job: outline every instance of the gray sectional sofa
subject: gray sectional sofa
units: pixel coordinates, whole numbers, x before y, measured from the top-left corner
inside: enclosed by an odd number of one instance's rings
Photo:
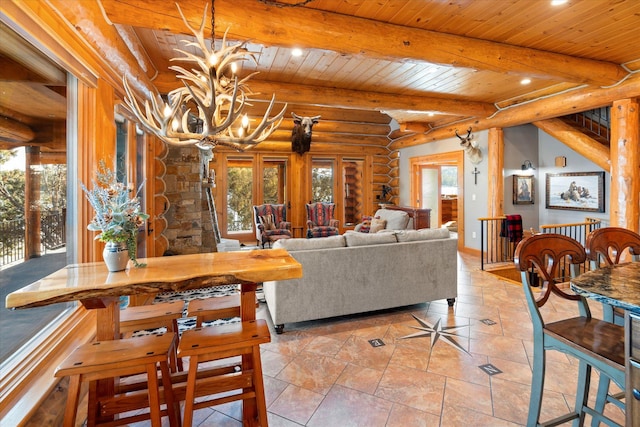
[[[343,235],[314,239],[289,239],[277,241],[273,246],[285,248],[303,266],[303,278],[290,280],[264,282],[263,287],[266,302],[277,333],[282,333],[285,324],[385,309],[444,299],[452,306],[457,296],[457,236],[444,229],[435,229],[387,231],[371,234],[348,232]]]

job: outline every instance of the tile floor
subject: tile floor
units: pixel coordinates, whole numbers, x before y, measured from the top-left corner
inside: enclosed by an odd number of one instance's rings
[[[531,380],[532,330],[521,286],[479,270],[476,257],[460,254],[459,258],[458,297],[454,307],[448,307],[445,300],[400,309],[285,326],[285,333],[278,336],[272,328],[272,342],[263,346],[262,359],[270,427],[429,426],[518,426],[526,423]],[[547,420],[559,415],[573,406],[577,363],[560,352],[549,352],[542,420]],[[240,426],[241,405],[235,402],[213,408],[205,408],[196,412],[196,426]],[[575,315],[571,306],[557,300],[545,306],[545,315],[552,317]],[[437,341],[434,334],[415,338],[402,338],[420,331],[420,325],[413,315],[440,331]],[[625,416],[616,408],[609,408],[607,412],[622,424]],[[502,372],[490,375],[479,367],[488,363]],[[268,318],[266,305],[260,304],[258,318]],[[602,314],[597,304],[592,304],[594,317]],[[380,340],[385,345],[371,346],[369,340]],[[451,340],[457,342],[464,352],[452,345]],[[591,396],[596,394],[593,380]]]

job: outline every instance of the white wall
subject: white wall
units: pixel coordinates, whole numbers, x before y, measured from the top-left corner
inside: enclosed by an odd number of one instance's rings
[[[477,218],[487,216],[488,209],[487,204],[488,196],[487,155],[487,131],[472,133],[482,153],[483,159],[478,165],[473,165],[465,154],[463,177],[464,175],[464,187],[465,245],[471,248],[480,249],[480,223]],[[409,162],[410,158],[428,155],[461,150],[459,139],[454,134],[452,138],[411,147],[400,150],[399,172],[400,192],[400,205],[410,205],[410,179]],[[477,176],[477,184],[474,183],[474,166],[480,172]],[[472,237],[475,231],[476,238]]]
[[[543,131],[539,129],[538,136],[539,155],[538,162],[539,166],[537,171],[540,184],[540,199],[539,212],[540,224],[553,224],[579,222],[583,221],[585,217],[601,218],[604,224],[608,224],[610,215],[609,209],[610,203],[610,173],[606,171],[604,180],[605,194],[605,213],[568,210],[548,209],[545,208],[546,196],[546,173],[592,172],[600,172],[604,170]],[[567,159],[567,166],[563,168],[555,166],[555,156],[565,156]]]
[[[504,209],[504,214],[521,214],[523,223],[523,229],[528,230],[531,228],[537,229],[539,225],[539,208],[541,204],[544,205],[544,197],[540,199],[541,187],[545,184],[540,181],[538,174],[538,137],[537,128],[531,124],[504,129]],[[535,168],[533,186],[534,184],[534,204],[520,205],[513,204],[513,175],[527,175],[521,168],[525,160],[530,160]]]
[[[525,125],[504,129],[504,214],[521,214],[524,229],[532,228],[537,230],[541,224],[581,222],[587,216],[602,219],[604,224],[609,223],[609,200],[610,176],[608,171],[605,175],[605,213],[549,209],[545,208],[546,194],[545,181],[547,173],[603,171],[603,170],[554,138],[532,125]],[[480,223],[477,219],[488,215],[488,181],[496,177],[487,177],[488,169],[488,131],[473,132],[482,152],[483,160],[479,165],[473,165],[465,154],[464,173],[464,189],[465,241],[466,247],[480,249]],[[411,147],[400,150],[399,172],[400,192],[400,205],[409,205],[410,192],[409,160],[414,157],[436,154],[460,150],[459,140],[454,134],[452,138]],[[525,160],[530,160],[536,169],[534,173],[535,185],[535,203],[531,205],[513,205],[513,175],[523,174],[521,168]],[[565,156],[567,160],[567,168],[555,167],[555,156]],[[474,166],[479,170],[478,183],[474,185]],[[476,237],[472,237],[475,231]]]

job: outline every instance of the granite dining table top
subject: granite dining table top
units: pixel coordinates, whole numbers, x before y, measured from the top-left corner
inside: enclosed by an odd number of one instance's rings
[[[640,315],[640,262],[631,262],[601,268],[586,272],[571,280],[571,289],[579,294],[597,301],[627,310]]]

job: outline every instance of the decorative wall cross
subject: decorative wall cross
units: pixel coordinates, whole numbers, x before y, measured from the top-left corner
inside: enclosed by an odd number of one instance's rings
[[[474,171],[470,172],[473,174],[474,174],[474,184],[477,185],[477,175],[481,172],[476,168],[478,167],[474,167]]]

